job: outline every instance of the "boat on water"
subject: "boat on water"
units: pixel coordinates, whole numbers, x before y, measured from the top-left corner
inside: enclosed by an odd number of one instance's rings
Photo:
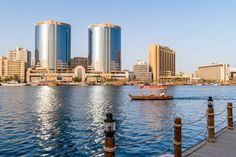
[[[138,96],[134,96],[130,94],[129,95],[132,100],[172,100],[173,98],[173,96],[165,96],[153,95],[147,96],[149,95]]]
[[[201,86],[205,84],[198,83],[198,84],[195,85],[197,86]]]
[[[1,83],[2,86],[25,86],[28,84],[24,83],[19,83],[16,81],[10,81],[6,83]]]
[[[167,95],[166,90],[167,92],[167,86],[163,85],[154,85],[148,86],[142,85],[141,87],[140,85],[140,90],[145,89],[154,90],[160,91],[159,92],[159,94],[153,94],[152,90],[151,93],[149,95],[145,95],[140,91],[140,95],[135,95],[137,96],[129,94],[128,94],[132,100],[172,100],[173,98],[173,96],[171,95]]]
[[[60,85],[60,84],[55,82],[51,82],[47,84],[49,85],[47,86],[55,87]]]

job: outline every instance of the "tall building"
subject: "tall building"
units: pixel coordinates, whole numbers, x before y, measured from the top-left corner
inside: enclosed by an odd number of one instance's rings
[[[229,80],[229,64],[208,64],[210,65],[206,65],[200,66],[198,68],[198,77],[202,79],[212,81],[216,81],[223,82]]]
[[[84,70],[87,70],[88,58],[84,57],[73,57],[75,58],[71,58],[70,64],[72,70],[73,69],[78,66],[82,66],[86,69]]]
[[[144,81],[148,81],[152,80],[152,74],[149,70],[149,66],[146,62],[142,61],[139,60],[134,66],[134,76],[135,80]]]
[[[70,67],[69,66],[69,65],[71,54],[71,27],[69,24],[55,21],[53,20],[47,20],[49,21],[45,21],[37,22],[35,28],[35,56],[36,66],[47,70],[50,72],[56,72],[61,69]]]
[[[159,45],[160,44],[154,44],[149,47],[149,53],[148,62],[150,66],[150,69],[153,74],[153,81],[158,82],[160,82],[162,78],[163,79],[170,76],[174,76],[175,74],[176,68],[175,55],[175,51],[167,47]]]
[[[88,27],[88,33],[89,39],[88,43],[89,43],[88,47],[89,51],[88,56],[88,69],[89,71],[93,71],[105,73],[110,73],[113,71],[120,71],[121,69],[121,29],[119,26],[111,24],[93,24]]]
[[[3,80],[4,79],[12,77],[13,78],[17,76],[17,78],[18,76],[21,82],[25,82],[26,76],[25,78],[26,70],[26,65],[25,61],[21,60],[14,60],[8,59],[5,57],[1,56],[0,59],[0,76]]]
[[[18,47],[17,48],[9,50],[8,53],[8,59],[13,60],[25,61],[26,65],[27,68],[31,67],[31,51],[28,50],[24,48]]]

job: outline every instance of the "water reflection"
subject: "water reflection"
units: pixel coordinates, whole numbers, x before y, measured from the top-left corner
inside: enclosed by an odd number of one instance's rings
[[[176,105],[171,101],[131,101],[129,98],[126,105],[122,104],[123,111],[122,115],[127,114],[126,119],[120,123],[120,127],[118,128],[117,139],[117,143],[123,143],[121,144],[131,143],[148,139],[152,138],[156,136],[165,130],[170,129],[173,124],[173,120],[175,113],[175,109]],[[138,156],[142,152],[142,156],[151,156],[156,153],[163,147],[172,140],[172,136],[173,132],[171,131],[164,135],[147,142],[141,143],[137,145],[128,145],[130,146],[119,148],[118,153],[122,154],[119,156]],[[152,145],[152,150],[149,146]],[[120,152],[121,150],[125,155]]]
[[[88,105],[87,116],[86,118],[89,125],[87,129],[92,131],[90,132],[89,138],[93,140],[94,144],[98,144],[95,146],[93,145],[84,149],[91,150],[89,154],[93,154],[97,152],[102,151],[102,144],[104,141],[103,123],[105,116],[105,114],[109,112],[113,113],[115,117],[118,117],[120,112],[119,111],[119,93],[121,89],[120,87],[115,88],[99,86],[94,86],[89,88],[88,97],[85,99],[88,100]],[[97,147],[98,150],[96,151],[93,150],[93,147]],[[118,122],[117,125],[119,125]]]
[[[102,114],[110,109],[109,107],[110,97],[107,92],[109,91],[104,88],[103,88],[100,86],[96,86],[92,88],[91,88],[89,93],[88,100],[90,101],[89,104],[90,109],[89,111],[92,119],[92,123],[95,124],[100,122],[104,115]]]
[[[150,129],[157,130],[164,130],[168,128],[172,124],[171,119],[173,120],[175,115],[175,104],[172,102],[174,101],[141,101],[140,104],[140,112],[142,112],[144,118],[146,122],[146,123],[150,125]]]
[[[226,87],[222,86],[218,87],[188,87],[190,86],[171,87],[169,92],[173,94],[175,98],[173,101],[131,101],[128,94],[134,94],[138,91],[138,87],[129,86],[117,87],[90,86],[88,87],[34,87],[8,88],[0,87],[0,130],[1,134],[0,139],[0,156],[93,156],[94,154],[102,156],[103,142],[104,138],[103,127],[103,121],[104,117],[107,112],[112,112],[117,122],[116,143],[130,143],[152,138],[173,125],[173,119],[176,115],[181,117],[183,122],[187,122],[195,120],[199,118],[205,113],[206,109],[207,98],[209,95],[213,96],[215,104],[215,112],[218,113],[225,108],[226,103],[230,101],[235,104],[236,87],[230,86]],[[150,157],[160,152],[173,142],[173,129],[165,135],[166,136],[144,143],[136,145],[130,145],[126,147],[117,147],[117,153],[119,157],[134,156],[141,156]],[[196,130],[200,130],[206,126],[206,118],[194,125],[187,125],[183,126],[183,149],[190,147],[203,138],[201,134],[192,140],[187,140],[192,136],[196,134]],[[216,125],[226,118],[226,113],[215,118]],[[172,148],[168,152],[173,153]]]
[[[37,118],[36,122],[36,126],[34,130],[34,134],[38,137],[38,143],[40,147],[44,150],[42,155],[57,155],[71,152],[76,151],[72,149],[68,152],[69,151],[62,152],[57,150],[63,149],[67,150],[66,146],[67,147],[73,148],[74,145],[72,141],[73,136],[70,133],[71,129],[69,125],[71,121],[70,117],[71,113],[70,104],[66,103],[63,98],[67,98],[68,91],[63,90],[61,91],[55,90],[55,88],[49,87],[42,87],[37,90],[38,101],[35,104],[35,109]]]

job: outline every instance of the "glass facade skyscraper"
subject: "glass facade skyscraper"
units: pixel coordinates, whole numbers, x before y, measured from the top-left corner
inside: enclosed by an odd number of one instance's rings
[[[50,72],[57,72],[57,70],[66,68],[69,66],[71,54],[71,26],[68,24],[51,20],[47,20],[49,21],[45,21],[37,22],[35,28],[35,53],[36,67],[38,67],[46,69]]]
[[[106,73],[109,73],[113,71],[120,71],[121,69],[121,29],[119,26],[111,24],[93,24],[88,27],[88,36],[89,42],[88,40],[89,45],[88,50],[89,50],[88,57],[88,70],[91,71]]]

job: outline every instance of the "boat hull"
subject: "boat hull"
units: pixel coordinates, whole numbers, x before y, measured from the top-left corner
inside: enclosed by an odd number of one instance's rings
[[[0,85],[5,86],[26,86],[26,84],[25,83],[13,84],[3,83]]]
[[[152,95],[148,96],[149,95],[141,96],[134,96],[129,94],[130,98],[133,100],[172,100],[173,98],[173,96],[162,96],[156,95],[150,96]]]

